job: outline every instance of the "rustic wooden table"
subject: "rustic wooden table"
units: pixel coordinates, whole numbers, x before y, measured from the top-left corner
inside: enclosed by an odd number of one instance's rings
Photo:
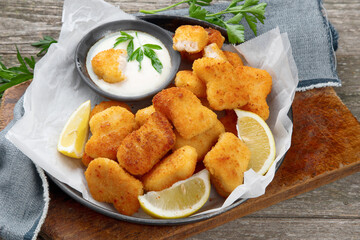
[[[194,231],[198,235],[192,235],[191,239],[278,239],[360,239],[360,173],[358,172],[350,176],[341,179],[329,184],[238,219],[228,214],[219,223]],[[29,44],[37,41],[45,35],[49,35],[57,38],[60,32],[63,1],[49,0],[18,1],[6,0],[0,0],[0,52],[1,60],[8,66],[17,65],[15,44],[18,47],[23,56],[35,55],[38,51]],[[327,10],[328,17],[340,34],[339,47],[337,54],[337,71],[344,86],[335,89],[336,93],[356,118],[360,119],[360,25],[360,0],[337,1],[333,0],[324,0],[324,5]],[[134,13],[139,9],[152,9],[168,5],[170,1],[160,0],[139,0],[135,1],[123,0],[110,0],[109,2],[130,13]],[[61,235],[49,234],[51,225],[47,224],[38,238],[59,238],[66,239],[67,234]],[[51,184],[51,192],[55,193],[54,198],[64,195],[55,185]],[[353,158],[360,159],[360,152],[355,150]],[[136,240],[136,236],[128,236],[128,237]],[[67,210],[71,211],[71,205]]]

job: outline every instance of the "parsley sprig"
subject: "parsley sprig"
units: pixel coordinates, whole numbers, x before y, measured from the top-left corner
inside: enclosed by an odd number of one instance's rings
[[[16,46],[17,55],[17,59],[19,63],[19,66],[10,67],[6,67],[4,63],[0,59],[0,98],[1,98],[5,90],[9,88],[33,78],[33,71],[35,67],[36,61],[34,56],[27,57],[23,57]],[[51,44],[57,42],[53,38],[46,36],[38,42],[31,45],[41,49],[37,56],[40,56],[46,53],[48,49]]]
[[[129,41],[127,48],[128,57],[127,61],[132,61],[136,60],[139,64],[139,71],[141,70],[142,66],[141,64],[144,57],[145,56],[149,58],[153,67],[158,73],[162,73],[163,66],[156,53],[154,50],[162,50],[161,46],[154,44],[146,44],[142,45],[138,37],[137,31],[136,33],[135,31],[135,35],[140,45],[135,51],[134,48],[134,37],[127,33],[122,31],[120,31],[121,36],[117,38],[115,43],[114,44],[114,48],[119,44],[123,42]]]
[[[210,12],[206,10],[203,6],[208,6],[213,0],[184,0],[177,3],[167,7],[161,9],[155,10],[140,10],[140,12],[147,14],[154,14],[159,12],[164,11],[184,3],[189,5],[189,15],[190,17],[206,21],[224,28],[226,29],[228,34],[229,42],[234,44],[241,43],[245,41],[244,32],[244,25],[241,23],[242,19],[245,19],[251,30],[257,35],[257,25],[258,21],[264,24],[265,16],[265,9],[268,3],[259,3],[259,0],[232,0],[226,9],[215,13]],[[225,15],[230,14],[231,18],[225,21]],[[241,4],[239,3],[244,2]]]

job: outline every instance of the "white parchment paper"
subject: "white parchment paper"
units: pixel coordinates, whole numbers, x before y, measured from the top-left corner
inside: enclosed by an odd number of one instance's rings
[[[84,198],[90,201],[114,211],[113,207],[109,204],[99,203],[92,199],[88,191],[84,174],[85,169],[80,160],[72,159],[62,155],[56,149],[59,136],[64,125],[73,111],[82,103],[90,99],[93,106],[103,100],[82,82],[75,68],[74,55],[76,46],[82,37],[92,29],[104,23],[116,20],[131,19],[135,17],[125,13],[120,9],[100,0],[65,0],[63,11],[63,23],[59,39],[57,44],[52,44],[48,52],[36,65],[33,81],[27,90],[24,97],[24,115],[10,130],[6,136],[9,140],[35,163],[61,182],[82,193]],[[237,51],[243,56],[247,65],[267,70],[273,77],[272,93],[267,97],[270,108],[270,116],[267,122],[274,135],[277,153],[275,162],[265,176],[260,176],[250,170],[245,173],[244,184],[235,189],[231,195],[225,200],[217,195],[216,191],[212,188],[211,199],[203,208],[199,214],[215,211],[230,205],[239,198],[253,198],[264,194],[266,187],[274,178],[276,164],[290,147],[292,130],[292,123],[287,115],[292,103],[298,81],[296,65],[292,57],[290,44],[286,33],[281,34],[277,28],[236,47],[228,46],[228,50]],[[140,210],[135,216],[148,217]]]

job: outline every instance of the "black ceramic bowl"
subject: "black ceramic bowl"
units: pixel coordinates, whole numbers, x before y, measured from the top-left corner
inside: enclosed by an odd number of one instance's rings
[[[121,101],[139,101],[151,97],[161,90],[167,87],[173,80],[178,70],[181,60],[180,53],[172,49],[172,37],[169,32],[166,31],[162,28],[154,24],[141,20],[120,20],[118,21],[110,22],[97,27],[85,35],[78,45],[75,52],[75,61],[76,67],[83,81],[93,90],[99,94],[109,99]],[[171,71],[166,80],[156,89],[150,90],[140,95],[132,96],[128,96],[116,95],[103,90],[96,85],[89,75],[86,66],[86,60],[88,52],[94,44],[106,36],[113,33],[127,30],[131,30],[148,33],[161,41],[167,49],[169,53],[171,61]]]

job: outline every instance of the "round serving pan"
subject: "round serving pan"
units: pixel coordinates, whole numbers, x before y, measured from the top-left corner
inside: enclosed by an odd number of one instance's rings
[[[235,202],[231,205],[222,209],[222,210],[216,212],[195,216],[190,216],[185,218],[175,219],[164,219],[142,218],[131,216],[127,216],[114,211],[109,210],[102,207],[94,204],[83,198],[81,194],[67,185],[59,181],[50,175],[48,176],[66,193],[75,200],[93,210],[110,217],[121,220],[139,224],[154,225],[178,225],[192,223],[208,219],[214,217],[230,210],[238,206],[246,201],[248,199],[240,199]],[[162,15],[148,15],[144,16],[140,16],[139,18],[157,25],[169,31],[174,32],[179,26],[184,25],[199,25],[205,27],[210,27],[219,30],[226,39],[227,42],[227,35],[226,30],[222,28],[212,24],[199,20],[187,17],[178,16]],[[276,164],[276,169],[277,171],[283,161],[285,156]],[[288,114],[292,122],[292,109],[290,109]]]

